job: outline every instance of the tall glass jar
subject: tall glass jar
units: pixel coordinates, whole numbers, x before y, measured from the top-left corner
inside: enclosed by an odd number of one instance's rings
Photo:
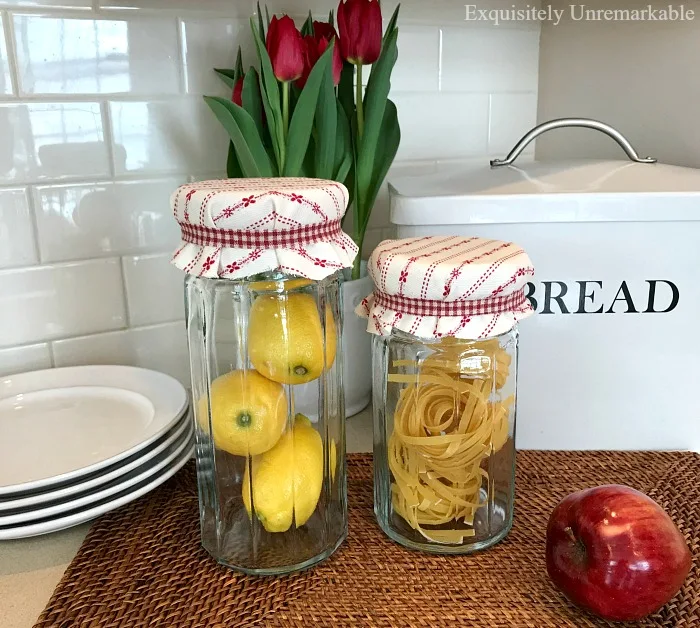
[[[510,243],[453,238],[450,244],[439,237],[382,242],[368,264],[376,287],[362,308],[370,319],[368,329],[373,332],[375,513],[380,526],[390,538],[408,547],[429,552],[458,554],[484,549],[505,538],[512,526],[515,488],[515,431],[518,333],[517,321],[532,312],[522,289],[532,269],[526,254]]]
[[[188,272],[185,284],[187,329],[191,364],[193,405],[196,422],[196,454],[202,545],[220,563],[246,573],[260,575],[282,574],[309,567],[328,557],[347,536],[347,505],[342,344],[343,314],[340,276],[353,257],[344,253],[347,237],[340,231],[338,214],[347,197],[335,197],[337,187],[328,192],[329,181],[264,179],[201,183],[190,193],[187,185],[174,195],[173,204],[183,226],[183,245],[175,255],[175,263]],[[190,221],[201,215],[218,226],[193,231]],[[333,220],[319,223],[319,210],[331,206]],[[206,242],[223,241],[234,246],[205,249]],[[263,232],[256,230],[268,221],[274,228]],[[211,199],[211,187],[219,191],[217,204]],[[218,216],[238,221],[227,225]],[[314,228],[300,227],[308,220]],[[256,211],[241,211],[254,204]]]
[[[340,545],[347,533],[344,408],[340,352],[342,348],[342,311],[338,277],[334,275],[318,283],[274,273],[249,282],[189,277],[186,282],[187,321],[196,425],[196,447],[202,540],[203,546],[221,563],[249,573],[274,574],[305,568],[326,558]]]

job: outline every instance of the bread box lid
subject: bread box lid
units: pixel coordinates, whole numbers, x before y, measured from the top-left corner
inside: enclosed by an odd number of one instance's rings
[[[639,163],[627,161],[575,160],[558,162],[534,161],[513,166],[491,168],[487,162],[482,166],[458,164],[438,165],[434,171],[423,175],[390,179],[391,209],[391,222],[398,225],[429,225],[560,222],[617,222],[694,221],[700,219],[700,170],[656,163]]]

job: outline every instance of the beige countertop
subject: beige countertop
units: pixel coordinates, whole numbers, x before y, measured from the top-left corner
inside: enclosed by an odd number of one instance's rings
[[[31,628],[46,605],[69,563],[75,555],[90,527],[89,523],[71,529],[33,538],[10,541],[0,541],[0,628]],[[372,450],[372,416],[370,407],[347,420],[347,452],[368,452]]]

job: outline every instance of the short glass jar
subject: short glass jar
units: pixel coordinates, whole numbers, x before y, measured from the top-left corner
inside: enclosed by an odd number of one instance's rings
[[[515,403],[517,372],[517,332],[515,328],[498,337],[475,341],[450,338],[426,340],[395,330],[388,336],[375,336],[373,343],[374,413],[375,513],[380,526],[389,537],[411,548],[440,553],[461,553],[483,549],[496,543],[507,535],[512,525],[515,482]]]
[[[380,526],[390,538],[408,547],[436,553],[459,554],[484,549],[503,539],[512,527],[515,489],[515,431],[517,372],[518,322],[534,313],[525,293],[526,282],[535,273],[527,254],[515,244],[473,237],[430,236],[380,242],[369,260],[368,271],[375,288],[355,312],[368,318],[367,330],[373,335],[374,487],[375,513]]]
[[[186,285],[186,311],[196,426],[196,450],[202,545],[218,562],[249,574],[278,574],[306,568],[325,559],[341,544],[347,533],[344,402],[341,364],[342,314],[339,273],[317,282],[276,272],[236,281],[187,276]]]

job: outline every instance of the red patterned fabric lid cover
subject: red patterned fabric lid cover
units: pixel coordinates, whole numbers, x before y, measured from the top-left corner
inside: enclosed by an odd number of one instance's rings
[[[180,186],[171,197],[171,206],[182,233],[182,241],[172,259],[174,265],[191,275],[213,278],[239,279],[274,270],[315,280],[323,279],[341,269],[351,267],[358,250],[352,239],[342,231],[340,223],[348,204],[348,191],[342,184],[332,181],[303,178],[248,178],[205,181]]]
[[[525,295],[525,286],[535,272],[528,255],[516,244],[474,237],[440,236],[383,241],[374,251],[368,263],[368,270],[376,289],[357,308],[356,313],[368,318],[368,331],[378,335],[389,335],[394,328],[421,338],[438,338],[448,336],[469,339],[478,339],[501,334],[511,330],[518,321],[531,315],[534,311]]]

